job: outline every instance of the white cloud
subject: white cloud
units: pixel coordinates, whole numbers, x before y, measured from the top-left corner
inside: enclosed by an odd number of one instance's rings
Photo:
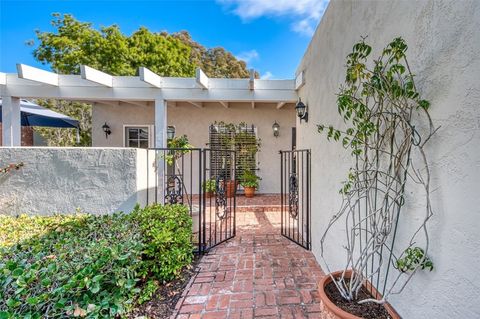
[[[273,78],[273,74],[269,71],[265,72],[265,73],[261,75],[260,79],[264,80],[268,80]]]
[[[217,0],[217,2],[224,4],[243,20],[246,21],[264,16],[283,17],[287,17],[296,21],[290,24],[294,31],[308,36],[312,35],[328,4],[329,0]]]
[[[257,51],[255,50],[252,50],[248,51],[242,52],[237,55],[236,56],[237,59],[245,61],[248,64],[252,62],[253,60],[257,60],[259,57],[259,55]]]

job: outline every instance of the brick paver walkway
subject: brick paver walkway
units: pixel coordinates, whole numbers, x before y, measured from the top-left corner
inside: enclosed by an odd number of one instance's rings
[[[211,250],[200,262],[198,274],[194,277],[185,291],[183,299],[178,303],[176,313],[173,317],[178,319],[209,318],[319,318],[320,309],[317,288],[317,284],[323,274],[312,253],[291,242],[280,235],[279,220],[281,214],[277,211],[264,211],[258,208],[257,211],[237,213],[237,237]]]

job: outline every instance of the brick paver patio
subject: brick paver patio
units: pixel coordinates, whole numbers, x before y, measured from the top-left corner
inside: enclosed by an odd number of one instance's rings
[[[216,247],[203,257],[199,265],[199,271],[184,291],[183,297],[177,305],[173,318],[183,319],[206,318],[319,318],[320,312],[317,285],[323,274],[312,253],[304,249],[280,235],[280,212],[256,207],[253,211],[237,213],[237,237]]]

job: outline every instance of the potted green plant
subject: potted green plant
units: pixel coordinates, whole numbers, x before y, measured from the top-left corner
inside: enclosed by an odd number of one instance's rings
[[[203,189],[207,198],[211,198],[215,192],[216,186],[216,180],[212,178],[208,180],[203,183]]]
[[[325,131],[328,139],[341,142],[343,147],[351,151],[353,164],[340,191],[343,200],[341,207],[331,218],[320,240],[320,259],[328,275],[319,283],[320,306],[323,318],[357,319],[362,318],[400,318],[388,302],[391,296],[402,292],[415,273],[421,270],[433,270],[433,263],[428,254],[429,240],[427,223],[433,214],[429,194],[430,173],[425,146],[436,130],[428,113],[429,101],[421,99],[414,82],[414,77],[406,58],[407,45],[402,38],[395,38],[382,52],[379,58],[373,61],[367,61],[372,48],[363,40],[355,44],[352,53],[347,56],[346,79],[337,96],[338,111],[345,122],[341,130],[332,126],[318,125],[318,132]],[[419,226],[409,229],[396,226],[406,217],[399,218],[408,196],[406,189],[414,182],[425,189],[425,208],[423,216],[415,216]],[[347,262],[339,272],[330,268],[327,254],[333,243],[326,243],[333,231],[338,242],[338,223],[345,225],[342,234],[348,234],[341,245]],[[414,124],[419,122],[426,123],[422,128]],[[415,158],[415,170],[411,161]],[[407,238],[399,242],[398,237]],[[401,237],[396,233],[401,230]]]
[[[244,190],[245,197],[250,198],[254,197],[255,196],[255,192],[259,185],[259,180],[261,180],[261,178],[251,171],[245,171],[242,176],[242,179],[240,183]]]

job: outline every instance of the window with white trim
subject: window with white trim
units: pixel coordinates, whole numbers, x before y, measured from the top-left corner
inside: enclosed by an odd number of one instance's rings
[[[124,145],[125,147],[146,148],[150,147],[151,139],[151,131],[152,131],[150,126],[125,126],[125,136]]]

